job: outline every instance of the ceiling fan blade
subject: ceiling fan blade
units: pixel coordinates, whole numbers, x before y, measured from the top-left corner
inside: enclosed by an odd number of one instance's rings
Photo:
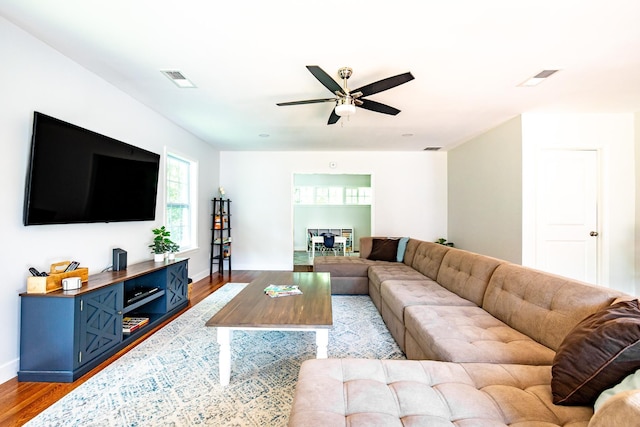
[[[405,83],[414,79],[413,75],[409,72],[405,73],[383,79],[372,83],[351,91],[352,92],[362,92],[364,97],[387,90]]]
[[[359,99],[362,101],[362,105],[355,104],[358,106],[365,109],[381,113],[392,115],[397,115],[401,111],[393,107],[374,101],[366,99]]]
[[[335,102],[337,98],[327,98],[323,99],[318,99],[306,100],[298,101],[286,102],[278,103],[275,105],[280,106],[299,105],[326,102]]]
[[[340,116],[335,113],[335,109],[333,109],[330,116],[327,124],[329,125],[334,124],[340,119]]]
[[[330,76],[323,70],[318,66],[312,65],[314,66],[306,66],[309,71],[332,93],[336,93],[336,91],[341,92],[339,93],[344,94],[342,87]]]

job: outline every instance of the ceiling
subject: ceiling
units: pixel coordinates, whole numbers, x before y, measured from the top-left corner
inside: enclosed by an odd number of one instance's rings
[[[220,150],[422,150],[427,147],[451,148],[524,112],[620,113],[640,111],[640,0],[542,0],[528,2],[510,0],[388,1],[383,0],[319,1],[279,0],[177,0],[0,0],[1,15],[162,115]],[[390,76],[410,71],[416,79],[368,98],[402,110],[396,117],[359,109],[356,114],[330,126],[326,124],[334,104],[328,103],[278,107],[275,103],[333,96],[304,66],[317,64],[336,79],[339,67],[348,66],[354,70],[348,86],[353,89]],[[178,70],[198,87],[180,90],[160,70]],[[561,70],[537,87],[519,87],[522,82],[545,69]]]

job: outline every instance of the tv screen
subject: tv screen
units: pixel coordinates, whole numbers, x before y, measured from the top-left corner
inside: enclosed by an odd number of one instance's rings
[[[27,225],[133,221],[155,220],[155,216],[160,155],[40,113],[35,111],[34,115],[30,162],[27,172],[23,223]]]

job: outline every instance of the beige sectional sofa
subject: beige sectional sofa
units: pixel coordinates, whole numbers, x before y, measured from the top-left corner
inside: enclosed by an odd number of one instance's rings
[[[638,425],[640,418],[640,391],[621,393],[607,400],[595,415],[588,388],[611,382],[611,378],[601,378],[601,372],[610,365],[580,373],[580,353],[590,353],[564,339],[571,334],[586,334],[583,319],[606,312],[630,314],[631,322],[616,329],[636,331],[635,316],[638,301],[631,305],[632,297],[610,289],[590,285],[466,251],[416,239],[409,239],[400,262],[367,259],[387,238],[360,238],[360,257],[315,257],[314,271],[331,272],[333,294],[369,294],[393,336],[410,361],[340,359],[308,360],[301,368],[289,424],[293,426],[453,426],[607,426]],[[614,354],[606,362],[626,371],[640,368],[640,335],[636,344],[631,336],[619,348],[602,346]],[[571,378],[571,391],[561,390],[557,383],[565,378]],[[611,306],[616,299],[628,301]],[[587,399],[588,404],[569,403]]]

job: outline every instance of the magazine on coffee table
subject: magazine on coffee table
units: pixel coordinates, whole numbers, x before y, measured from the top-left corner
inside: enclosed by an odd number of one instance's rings
[[[265,288],[264,291],[265,294],[273,298],[285,296],[299,295],[303,293],[302,292],[297,285],[279,285],[271,284]]]

